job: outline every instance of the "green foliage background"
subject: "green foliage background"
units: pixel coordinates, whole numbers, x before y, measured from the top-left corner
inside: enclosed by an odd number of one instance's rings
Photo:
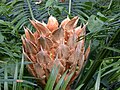
[[[42,90],[41,86],[36,85],[36,78],[32,77],[28,72],[25,66],[25,65],[31,63],[29,62],[24,61],[24,57],[22,54],[22,52],[21,35],[24,35],[23,26],[27,26],[30,30],[34,31],[34,29],[31,25],[29,21],[29,19],[36,19],[40,21],[44,20],[46,23],[48,18],[51,15],[55,16],[58,20],[60,22],[68,16],[71,18],[75,16],[79,16],[80,18],[79,25],[82,24],[82,25],[88,22],[87,28],[86,43],[86,47],[88,44],[90,40],[91,42],[91,51],[88,60],[86,61],[84,66],[78,77],[71,86],[72,89],[79,90],[120,90],[120,1],[118,0],[67,0],[63,3],[59,2],[59,0],[42,0],[41,4],[36,4],[34,3],[38,0],[1,0],[0,3],[0,90]],[[54,70],[51,74],[45,89],[47,90],[47,88],[51,87],[51,89],[48,90],[51,90],[52,90],[54,83],[50,85],[50,81],[54,76],[54,74],[57,74],[57,70],[52,69]],[[67,87],[66,86],[59,82],[55,89],[56,90],[63,90]],[[65,82],[61,77],[61,82],[64,81],[67,85],[67,81]],[[18,82],[15,81],[18,80],[22,80]],[[79,41],[81,38],[80,36]],[[63,76],[64,77],[65,73]],[[71,77],[70,75],[69,78]]]

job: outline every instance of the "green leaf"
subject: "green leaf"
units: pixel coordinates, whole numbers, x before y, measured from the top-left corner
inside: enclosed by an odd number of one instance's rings
[[[0,42],[1,44],[4,40],[4,37],[0,31]]]
[[[106,18],[101,12],[99,12],[96,14],[100,17],[98,18],[104,22],[107,20],[107,16]]]
[[[29,84],[35,86],[36,86],[38,85],[29,81],[23,80],[23,83]]]
[[[115,57],[110,57],[104,58],[104,60],[108,60],[115,59],[119,59],[120,57],[120,56],[113,56]]]
[[[19,79],[22,80],[24,69],[24,55],[22,53],[22,58],[20,70],[19,75]],[[17,90],[21,90],[21,83],[18,84],[19,89]]]
[[[82,2],[95,2],[97,0],[79,0]]]
[[[82,85],[82,89],[83,89],[87,86],[89,82],[92,78],[98,68],[104,59],[102,58],[106,58],[104,57],[108,56],[108,50],[103,48],[104,49],[101,49],[99,53],[96,57],[96,59],[93,63],[92,65],[87,72],[82,81],[79,80],[78,85],[84,83],[83,87]],[[118,40],[120,34],[120,30],[119,29],[115,31],[117,32],[112,36],[112,37],[108,44],[108,46],[110,46],[114,44],[116,40]],[[84,68],[84,70],[85,70],[85,69]],[[80,79],[81,79],[81,78],[80,77]]]
[[[97,78],[95,85],[95,90],[99,90],[100,88],[100,84],[101,72],[101,66],[100,66]]]
[[[29,8],[30,14],[32,18],[32,19],[36,19],[34,17],[32,8],[29,0],[27,0],[27,3]]]
[[[109,3],[108,9],[110,9],[113,2],[113,0],[110,0],[110,5]]]
[[[5,0],[1,0],[1,2],[5,3],[7,1]]]
[[[111,73],[120,69],[120,65],[119,67],[117,67],[103,74],[101,77],[105,77],[104,76]]]
[[[58,9],[61,13],[63,9],[63,8],[64,7],[60,6],[55,5],[52,7],[57,8],[57,11]]]
[[[14,29],[12,30],[15,31],[24,23],[26,23],[26,21],[28,21],[27,17],[24,16],[24,17],[19,20],[16,25]]]
[[[95,46],[98,46],[99,44],[99,40],[94,39],[92,44]]]
[[[120,64],[120,60],[118,60],[118,61],[106,66],[107,67],[102,68],[101,71],[105,71],[104,70],[117,65],[118,64]]]
[[[67,70],[62,76],[60,80],[58,82],[54,90],[60,90],[60,87],[63,82],[65,77],[67,73]]]
[[[50,76],[48,80],[46,85],[45,90],[53,90],[54,84],[56,80],[58,73],[58,68],[55,64],[50,74]]]
[[[98,15],[102,17],[106,17],[100,12],[98,12],[97,15]]]
[[[0,24],[6,25],[6,23],[2,20],[0,20]]]
[[[78,86],[75,90],[80,90],[81,88],[84,84],[82,84]]]
[[[18,61],[16,61],[15,71],[14,75],[14,79],[17,79],[18,75]],[[11,90],[17,90],[17,86],[16,88],[17,84],[16,82],[17,81],[13,82],[13,89]]]
[[[0,81],[0,90],[2,90],[2,86]]]
[[[13,24],[17,22],[23,17],[26,15],[25,12],[19,12],[18,14],[12,21]]]
[[[0,82],[10,82],[17,81],[15,79],[0,79]]]
[[[8,75],[7,68],[7,63],[5,64],[4,73],[4,79],[8,79]],[[4,90],[8,90],[8,82],[4,82]]]
[[[45,7],[46,7],[46,8],[51,6],[54,2],[54,0],[47,0]]]
[[[117,49],[110,47],[104,47],[105,49],[112,50],[112,51],[120,53],[120,50],[118,49]]]
[[[74,73],[73,71],[68,77],[63,84],[62,88],[61,86],[62,89],[60,90],[65,90],[68,84],[72,77]]]
[[[91,33],[94,32],[95,32],[101,29],[103,25],[103,22],[96,17],[95,15],[91,15],[89,19],[88,20],[88,29]]]
[[[0,20],[0,24],[4,25],[8,25],[8,22],[3,20]]]
[[[87,14],[80,10],[79,9],[75,9],[76,12],[80,12],[77,14],[80,14],[86,17],[86,18],[90,18],[89,17]]]
[[[0,82],[5,82],[3,83],[8,82],[6,83],[11,82],[23,83],[35,86],[39,86],[38,85],[29,81],[25,80],[13,79],[0,79]],[[6,88],[5,90],[7,90]],[[13,90],[13,89],[12,88],[12,90]],[[20,88],[20,90],[21,90],[21,89]]]

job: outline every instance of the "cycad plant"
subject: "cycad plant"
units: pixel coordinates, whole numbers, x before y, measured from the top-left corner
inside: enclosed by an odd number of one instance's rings
[[[31,24],[33,25],[36,30],[33,34],[27,27],[24,27],[25,33],[25,37],[22,37],[23,47],[23,52],[25,56],[26,60],[27,60],[33,63],[28,65],[27,64],[28,70],[34,77],[39,78],[38,80],[38,84],[42,85],[44,88],[46,84],[53,67],[53,66],[57,66],[59,71],[56,79],[55,84],[57,84],[63,74],[67,71],[67,73],[64,79],[65,80],[67,79],[69,75],[74,72],[74,73],[68,85],[67,84],[67,89],[69,89],[72,82],[75,80],[79,73],[84,63],[84,62],[87,58],[90,51],[90,45],[85,51],[85,44],[84,46],[85,40],[85,36],[86,32],[85,30],[86,26],[85,24],[82,28],[81,26],[76,27],[79,18],[77,16],[71,19],[68,18],[68,17],[62,21],[60,25],[59,24],[55,17],[51,16],[50,16],[48,20],[48,22],[46,25],[43,21],[42,23],[36,20],[30,20]],[[82,37],[82,39],[78,41],[78,37]]]

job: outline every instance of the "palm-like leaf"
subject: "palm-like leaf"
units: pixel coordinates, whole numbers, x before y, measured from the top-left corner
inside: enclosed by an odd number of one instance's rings
[[[18,0],[20,1],[16,1],[13,6],[14,6],[14,7],[13,11],[16,12],[12,15],[15,17],[12,22],[12,23],[16,25],[14,29],[15,30],[20,29],[25,25],[30,27],[28,28],[32,28],[29,26],[31,26],[29,22],[29,19],[32,19],[43,20],[41,19],[48,16],[46,12],[47,12],[45,8],[44,9],[44,5],[46,4],[42,3],[40,8],[39,10],[39,5],[36,5],[34,1],[32,0]]]
[[[11,83],[8,82],[13,82],[13,88],[14,90],[18,86],[15,79],[17,78],[18,80],[17,73],[17,62],[13,60],[20,60],[20,44],[21,46],[19,33],[24,32],[20,29],[23,25],[28,26],[30,30],[33,30],[28,20],[34,18],[40,21],[42,20],[46,21],[47,17],[50,15],[56,16],[60,21],[64,19],[68,15],[68,13],[70,17],[75,16],[79,16],[82,23],[89,21],[92,23],[92,29],[89,26],[87,27],[90,32],[91,33],[87,33],[87,35],[88,43],[90,39],[91,41],[91,52],[90,59],[86,64],[79,77],[76,81],[74,82],[79,82],[79,78],[80,78],[80,83],[77,84],[78,88],[76,89],[82,88],[81,90],[87,89],[89,90],[94,89],[94,88],[98,73],[98,68],[100,64],[100,62],[104,62],[102,63],[101,72],[101,76],[100,89],[104,88],[111,89],[115,89],[119,88],[119,83],[120,85],[119,79],[118,79],[120,75],[119,66],[120,57],[119,55],[120,39],[119,35],[116,39],[110,39],[115,35],[117,35],[117,31],[119,31],[120,27],[119,25],[120,21],[119,22],[120,16],[120,11],[119,7],[120,3],[119,0],[71,0],[72,4],[70,9],[69,6],[69,0],[65,0],[65,2],[64,3],[60,3],[55,0],[49,0],[54,2],[46,7],[45,8],[46,3],[48,0],[45,0],[41,3],[37,5],[35,4],[34,0],[23,0],[15,1],[17,0],[12,0],[9,3],[5,2],[7,0],[2,0],[2,2],[0,2],[0,37],[0,54],[1,58],[0,65],[1,63],[0,70],[0,89],[3,89],[3,84],[7,82],[6,87],[8,86],[11,90]],[[24,80],[22,80],[22,86],[20,89],[23,89],[22,87],[24,87],[24,89],[32,89],[36,89],[31,85],[35,85],[34,84],[32,79],[32,82],[28,82]],[[4,79],[4,67],[4,61],[8,61],[8,64],[7,70],[8,76],[6,75],[5,77],[8,78],[8,79]],[[97,26],[99,30],[98,30],[91,32],[92,31],[91,30],[95,30],[94,26],[96,26],[96,20],[101,20],[104,25],[103,24],[100,28],[98,24]],[[102,59],[94,61],[98,56],[101,52]],[[63,81],[62,77],[59,85],[55,86],[60,87],[64,84],[61,84]],[[112,42],[112,43],[109,47],[105,45],[109,43],[107,42]],[[26,79],[26,77],[22,75],[21,74],[21,79]],[[10,71],[10,67],[11,68],[13,72],[16,66],[16,68],[15,73]],[[9,63],[14,62],[14,64],[9,65]],[[27,77],[27,79],[31,78],[33,79],[33,77]],[[69,14],[69,9],[71,10],[71,13]],[[108,47],[106,51],[104,47]],[[72,87],[76,87],[74,83]],[[26,62],[23,64],[27,63],[28,64],[30,62]],[[104,50],[102,52],[102,46]],[[83,87],[83,82],[85,83]],[[26,75],[26,72],[23,73]],[[92,22],[90,21],[92,18]],[[12,43],[16,43],[16,45],[14,44]],[[14,78],[13,79],[9,79],[10,78]],[[89,82],[86,81],[89,80]],[[80,39],[81,41],[81,36]],[[19,67],[19,62],[18,65]]]

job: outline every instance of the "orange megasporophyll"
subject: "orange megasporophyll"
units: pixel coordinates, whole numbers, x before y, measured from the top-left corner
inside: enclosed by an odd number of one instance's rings
[[[45,86],[48,79],[53,66],[55,66],[53,65],[59,66],[59,71],[57,76],[56,83],[57,83],[65,71],[68,70],[66,77],[67,78],[73,71],[74,73],[69,83],[69,85],[75,80],[79,73],[83,65],[85,60],[87,59],[90,49],[90,47],[89,46],[85,52],[85,47],[84,45],[85,39],[83,39],[79,41],[76,39],[81,36],[85,36],[86,32],[85,29],[86,25],[85,24],[82,28],[81,26],[76,27],[79,18],[77,16],[71,19],[68,18],[68,17],[61,22],[61,24],[59,24],[55,17],[51,16],[50,16],[47,24],[43,22],[40,22],[36,20],[30,20],[31,24],[33,25],[36,30],[33,34],[27,27],[24,27],[25,33],[25,37],[22,37],[23,48],[23,52],[26,60],[27,60],[33,63],[28,65],[27,66],[29,71],[34,77],[39,78],[38,82],[43,86]]]

